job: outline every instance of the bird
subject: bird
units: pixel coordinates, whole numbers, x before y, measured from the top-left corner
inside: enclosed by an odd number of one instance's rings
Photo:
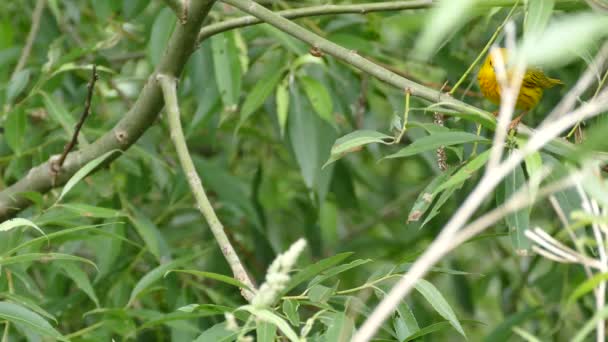
[[[523,116],[537,105],[541,100],[544,90],[563,84],[561,80],[549,77],[540,69],[532,67],[525,71],[519,92],[516,101],[515,108],[524,111],[520,115],[513,120],[510,125],[510,129],[516,128]],[[484,97],[496,104],[500,104],[501,96],[501,89],[496,77],[496,62],[492,53],[489,53],[480,69],[478,76],[478,81],[479,87]],[[499,48],[498,51],[502,55],[505,65],[507,65],[508,51],[506,48]],[[507,69],[507,78],[511,73]]]

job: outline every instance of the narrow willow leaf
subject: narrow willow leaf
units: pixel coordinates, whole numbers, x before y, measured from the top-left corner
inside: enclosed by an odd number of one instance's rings
[[[225,32],[211,37],[211,44],[212,48],[214,69],[218,88],[225,108],[231,110],[236,109],[238,104],[241,90],[241,85],[242,73],[238,50],[235,43],[234,32]]]
[[[324,167],[338,160],[348,153],[355,152],[361,150],[362,146],[372,143],[390,144],[395,138],[379,132],[368,130],[359,130],[350,133],[336,140],[331,150],[330,158],[324,165]]]
[[[487,138],[470,133],[464,132],[441,132],[418,139],[408,146],[393,154],[384,157],[383,159],[401,158],[415,155],[430,150],[434,150],[442,146],[449,146],[475,142],[487,143],[491,142]]]
[[[179,270],[170,270],[165,273],[165,277],[171,273],[184,273],[193,275],[202,278],[206,278],[216,280],[239,288],[250,289],[247,285],[231,277],[224,275],[216,273],[200,271],[196,270]]]
[[[420,329],[416,332],[408,336],[404,339],[401,341],[406,342],[413,341],[427,335],[440,331],[450,328],[451,324],[447,321],[444,321],[432,324]]]
[[[604,15],[587,13],[574,14],[561,17],[553,21],[542,35],[532,35],[525,37],[521,45],[521,53],[528,64],[531,65],[545,67],[558,67],[570,63],[601,39],[608,36],[608,17]]]
[[[598,273],[587,279],[582,283],[577,286],[568,298],[566,308],[570,308],[574,304],[576,300],[592,291],[597,288],[600,283],[608,280],[608,273]]]
[[[444,183],[439,186],[435,189],[435,193],[439,193],[439,192],[449,188],[457,186],[462,184],[468,179],[478,170],[485,165],[489,158],[490,150],[487,150],[478,155],[473,159],[469,161],[453,175]]]
[[[249,312],[261,321],[268,322],[276,326],[285,336],[289,341],[294,342],[298,342],[300,341],[297,334],[295,332],[284,319],[270,311],[266,309],[261,309],[250,305],[240,306],[239,310],[243,310]]]
[[[456,315],[451,307],[436,287],[432,284],[424,279],[419,279],[415,287],[418,292],[422,294],[424,298],[428,301],[435,310],[451,324],[453,328],[466,338],[466,335]]]
[[[24,326],[39,334],[63,341],[69,341],[50,325],[46,320],[36,313],[24,307],[14,303],[6,302],[0,302],[0,319]]]
[[[121,152],[118,150],[112,150],[96,158],[89,162],[85,165],[72,176],[68,181],[64,187],[57,201],[58,202],[79,182],[92,172],[96,168],[100,165],[113,154],[116,152]]]
[[[401,301],[397,308],[397,314],[393,320],[393,324],[395,329],[396,334],[399,340],[402,341],[420,331],[420,328],[416,319],[409,305],[405,301]]]
[[[307,287],[309,288],[324,281],[325,280],[335,276],[339,274],[362,265],[364,265],[373,261],[370,259],[358,259],[346,264],[336,266],[324,271],[322,275],[317,276],[310,281]]]
[[[94,302],[97,307],[99,307],[99,301],[94,290],[92,285],[86,273],[81,269],[77,266],[71,262],[62,262],[58,264],[64,270],[70,279],[72,279],[77,286],[79,288]]]
[[[528,255],[531,248],[531,242],[525,235],[525,231],[530,227],[530,211],[526,208],[520,210],[510,213],[505,216],[505,222],[506,222],[515,252],[519,255],[524,256]],[[501,202],[502,203],[507,201],[525,185],[525,178],[523,170],[521,166],[519,166],[504,178],[504,197]]]
[[[441,208],[458,188],[459,188],[459,186],[455,186],[450,188],[449,188],[441,194],[435,203],[433,207],[421,225],[420,228],[421,229],[432,219],[437,215],[439,214]]]
[[[281,136],[284,136],[285,128],[287,124],[289,104],[289,93],[287,89],[287,82],[283,80],[279,85],[276,90],[276,105],[277,117],[279,124]]]
[[[277,326],[273,324],[268,322],[262,322],[258,324],[257,323],[256,332],[256,337],[257,337],[256,341],[263,342],[274,342],[275,340]]]
[[[596,311],[591,320],[587,320],[585,324],[574,337],[571,341],[574,342],[579,342],[588,341],[587,336],[589,334],[596,328],[598,321],[605,320],[608,315],[608,307],[604,306],[603,308],[598,311]]]
[[[57,325],[57,321],[56,317],[41,307],[36,303],[34,299],[12,293],[6,292],[2,292],[4,293],[0,293],[0,298],[8,299],[8,300],[24,307],[37,313],[38,314],[51,320]]]
[[[329,315],[330,322],[328,326],[327,332],[325,334],[325,341],[350,341],[350,339],[354,330],[354,323],[352,317],[351,317],[343,312],[336,312]]]
[[[228,330],[225,322],[217,324],[206,330],[197,337],[193,342],[206,342],[210,341],[223,342],[229,342],[234,341],[237,336],[240,332],[236,331]]]
[[[12,104],[15,99],[24,91],[30,79],[31,71],[30,69],[23,69],[14,75],[10,80],[6,89],[6,104]]]
[[[168,8],[163,8],[158,13],[151,28],[150,39],[147,45],[147,56],[152,65],[158,65],[166,48],[168,41],[177,21],[175,14]],[[128,1],[124,4],[133,3],[133,1]]]
[[[296,327],[300,325],[300,319],[298,311],[299,303],[299,302],[290,299],[286,299],[285,301],[284,299],[282,306],[282,310],[284,314],[289,320],[293,326],[297,326]]]
[[[26,139],[25,135],[27,122],[26,118],[26,114],[23,110],[19,109],[14,109],[6,115],[6,120],[4,124],[5,129],[4,134],[7,143],[11,149],[16,155],[20,155],[25,148],[24,144],[25,144]]]
[[[420,219],[429,208],[438,192],[436,188],[440,185],[449,177],[450,173],[448,172],[443,172],[434,178],[425,188],[419,195],[414,204],[408,215],[407,223],[419,221]]]
[[[314,264],[308,266],[297,273],[291,278],[286,287],[282,292],[281,296],[287,293],[294,288],[303,282],[315,276],[350,257],[354,253],[350,252],[345,252],[323,259],[319,261]]]
[[[44,92],[40,92],[43,98],[44,103],[47,111],[52,119],[62,126],[67,136],[71,137],[74,131],[75,121],[74,119],[63,105],[61,102],[56,101],[53,97],[48,94]]]
[[[37,261],[45,262],[54,261],[73,261],[85,263],[92,265],[97,271],[97,267],[95,263],[87,259],[80,257],[72,255],[60,253],[26,253],[13,256],[0,258],[0,266],[5,265],[23,263],[27,263]]]
[[[169,270],[174,269],[190,261],[195,258],[200,257],[201,252],[196,254],[181,258],[158,266],[149,272],[144,275],[137,283],[131,292],[131,294],[127,306],[130,306],[137,297],[140,294],[150,286],[157,281],[163,278],[163,277]]]
[[[539,311],[539,307],[530,308],[512,315],[503,320],[493,331],[484,338],[483,342],[504,341],[509,341],[512,334],[512,328],[523,323],[529,319],[533,318]]]
[[[0,232],[7,231],[9,231],[15,228],[24,226],[33,228],[35,229],[43,235],[45,235],[41,228],[39,228],[36,224],[29,220],[22,218],[16,218],[8,220],[7,220],[1,223],[0,224]]]
[[[243,124],[258,108],[262,106],[275,87],[276,87],[282,76],[284,71],[283,69],[278,69],[273,66],[259,82],[257,82],[245,99],[241,109],[241,116],[239,126]]]
[[[335,122],[333,115],[333,105],[331,97],[324,85],[318,81],[308,76],[300,76],[298,79],[301,83],[305,92],[317,114],[324,120],[334,126]]]
[[[429,59],[439,46],[445,41],[446,37],[458,30],[467,22],[476,0],[441,0],[438,4],[432,11],[428,19],[423,32],[419,35],[414,49],[416,57],[423,59]]]

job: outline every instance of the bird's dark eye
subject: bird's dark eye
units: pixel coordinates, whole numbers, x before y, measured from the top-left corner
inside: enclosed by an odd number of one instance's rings
[[[489,61],[490,66],[493,66],[492,60]]]

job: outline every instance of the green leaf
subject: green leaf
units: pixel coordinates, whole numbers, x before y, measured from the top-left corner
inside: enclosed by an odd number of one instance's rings
[[[443,296],[435,286],[429,282],[423,279],[419,279],[415,286],[416,290],[423,295],[423,296],[440,315],[444,318],[451,324],[453,328],[466,338],[466,335],[460,323],[453,310]]]
[[[241,83],[242,73],[238,50],[235,43],[234,32],[225,32],[211,37],[211,42],[214,67],[217,85],[225,108],[231,111],[236,110],[239,100],[241,89]]]
[[[559,67],[571,62],[583,54],[597,42],[608,35],[608,17],[604,15],[588,13],[583,13],[567,15],[553,21],[549,26],[542,34],[538,34],[526,36],[521,44],[521,53],[527,64],[536,66],[547,67]]]
[[[534,316],[539,312],[539,308],[538,307],[534,308],[530,308],[512,315],[503,320],[493,331],[484,338],[483,342],[504,341],[508,341],[512,335],[512,328],[516,326],[521,324]]]
[[[236,331],[228,330],[226,327],[226,322],[221,322],[223,323],[219,323],[208,329],[198,336],[194,342],[206,342],[210,341],[225,342],[229,342],[233,341],[240,332]]]
[[[238,308],[238,310],[243,310],[249,312],[257,318],[262,321],[270,323],[276,326],[285,336],[289,340],[293,342],[298,342],[300,341],[297,334],[293,330],[286,321],[281,318],[281,317],[266,309],[261,309],[250,305],[246,305]]]
[[[468,20],[473,7],[477,0],[442,0],[433,9],[422,33],[418,35],[418,39],[414,49],[416,57],[426,60],[432,56],[441,44],[445,42],[446,38],[458,31]]]
[[[396,334],[399,340],[401,341],[410,336],[417,333],[420,329],[417,321],[410,307],[405,301],[401,301],[397,308],[397,315],[393,318],[393,323]]]
[[[531,242],[525,235],[525,230],[529,229],[530,225],[530,211],[526,208],[510,213],[505,216],[505,221],[509,230],[513,246],[517,254],[523,256],[528,255],[531,248]],[[525,185],[525,178],[523,170],[521,166],[519,166],[506,177],[505,176],[504,185],[504,197],[500,203],[503,203],[507,201],[518,191]],[[497,191],[497,196],[500,194]]]
[[[350,339],[354,330],[354,323],[352,317],[348,316],[343,312],[336,312],[328,315],[329,322],[328,323],[328,328],[325,334],[325,341],[329,342],[332,341],[350,341]]]
[[[59,253],[25,253],[10,257],[0,257],[0,265],[6,265],[23,263],[27,263],[37,261],[45,262],[52,261],[73,261],[85,263],[92,265],[96,270],[97,268],[96,264],[91,261],[90,260],[72,255]]]
[[[385,134],[379,132],[368,130],[359,130],[350,133],[336,140],[331,150],[329,160],[322,166],[324,167],[338,160],[348,153],[359,151],[362,146],[372,143],[379,143],[387,145],[393,142],[394,138]]]
[[[455,173],[444,183],[443,183],[436,188],[434,193],[438,193],[446,189],[458,186],[462,184],[468,179],[478,170],[485,165],[489,158],[490,150],[488,150],[478,155],[473,159],[469,161],[461,168]]]
[[[275,341],[276,331],[277,327],[273,324],[266,322],[262,322],[257,324],[256,331],[256,337],[257,337],[256,341],[263,342],[273,342]]]
[[[12,104],[15,99],[21,94],[26,87],[29,82],[31,73],[30,69],[24,69],[15,74],[10,80],[6,89],[6,104]]]
[[[0,223],[0,232],[4,232],[9,231],[15,228],[24,226],[33,228],[35,229],[43,235],[45,235],[43,231],[36,224],[29,220],[22,218],[13,218],[15,219],[10,219]]]
[[[329,287],[317,284],[308,289],[308,296],[312,303],[325,303],[335,293],[334,289]]]
[[[344,252],[321,260],[313,264],[308,266],[297,273],[291,278],[286,287],[281,293],[281,297],[303,282],[315,276],[350,257],[354,253],[350,252]]]
[[[68,210],[79,214],[83,217],[98,218],[112,218],[124,216],[126,215],[121,211],[110,208],[99,207],[81,203],[71,203],[69,204],[60,204],[59,207],[64,208]]]
[[[216,273],[200,271],[196,270],[181,270],[175,269],[177,270],[170,270],[166,272],[164,276],[166,277],[168,274],[176,272],[177,273],[184,273],[193,275],[202,278],[206,278],[216,280],[239,288],[250,289],[247,285],[231,277],[224,275]]]
[[[150,39],[147,45],[147,56],[151,63],[155,66],[159,64],[172,32],[174,29],[177,19],[171,9],[167,8],[163,8],[158,13],[151,28]],[[134,1],[128,1],[123,3],[129,3]]]
[[[6,120],[4,124],[5,129],[4,134],[6,139],[6,143],[8,144],[12,151],[14,151],[16,155],[20,155],[24,149],[27,120],[26,114],[23,110],[15,109],[7,114]]]
[[[524,35],[541,35],[544,31],[548,23],[552,13],[555,4],[555,0],[545,0],[541,1],[527,1],[527,10],[524,25]]]
[[[475,142],[487,143],[491,142],[487,138],[466,132],[443,132],[430,135],[416,140],[408,146],[393,154],[384,157],[383,159],[399,158],[411,156],[427,151],[436,149],[442,146],[449,146]]]
[[[46,336],[63,341],[69,341],[50,325],[46,320],[36,313],[24,307],[14,303],[6,302],[0,302],[0,318],[7,321],[24,326],[41,335]]]
[[[80,169],[71,177],[63,188],[61,193],[57,201],[58,202],[79,182],[83,179],[99,166],[107,159],[116,152],[121,152],[118,150],[112,150],[92,160],[86,164]]]
[[[447,200],[451,198],[453,193],[458,189],[458,185],[453,187],[449,188],[441,194],[435,203],[433,207],[421,225],[420,228],[421,229],[433,218],[437,215],[439,214],[441,208],[447,201]]]
[[[568,298],[566,308],[570,308],[574,304],[576,300],[597,288],[600,283],[608,280],[608,273],[598,273],[587,279],[582,283],[577,286]]]
[[[317,284],[319,284],[326,280],[339,274],[362,265],[364,265],[372,261],[371,259],[357,259],[347,264],[339,265],[322,272],[322,274],[315,277],[309,282],[308,286],[309,288]]]
[[[335,124],[335,120],[333,116],[333,105],[331,97],[324,85],[318,81],[308,76],[300,76],[298,79],[302,85],[305,92],[310,102],[318,115],[324,120],[333,125]]]
[[[282,310],[284,314],[289,320],[293,326],[297,326],[296,327],[300,325],[300,319],[298,311],[299,304],[297,301],[289,299],[285,299],[287,300],[284,300],[282,306]]]
[[[608,315],[608,307],[605,306],[593,315],[592,319],[588,320],[585,324],[574,337],[571,341],[574,342],[579,342],[588,341],[584,338],[596,328],[598,321],[605,320]]]
[[[23,296],[12,293],[4,292],[0,294],[0,298],[8,299],[11,302],[15,303],[35,312],[40,315],[54,321],[55,324],[57,324],[57,320],[56,317],[41,307],[33,299]]]
[[[65,131],[67,136],[71,138],[74,132],[75,120],[61,102],[56,101],[55,99],[48,94],[44,92],[40,92],[43,98],[44,103],[47,111],[50,117],[60,125]]]
[[[64,270],[70,279],[72,279],[77,286],[79,288],[94,302],[97,307],[99,307],[99,301],[96,295],[92,285],[86,273],[81,269],[71,262],[62,262],[58,264]]]
[[[276,105],[277,117],[279,124],[281,136],[284,136],[285,128],[287,124],[288,115],[289,109],[289,93],[287,89],[287,82],[283,80],[278,86],[276,90]]]
[[[444,330],[450,327],[451,323],[447,321],[444,321],[436,323],[427,326],[410,335],[406,338],[402,340],[402,342],[406,342],[413,341],[422,337],[430,334],[436,332]]]
[[[137,283],[131,292],[129,300],[126,306],[131,306],[136,297],[158,280],[162,279],[165,274],[170,270],[179,267],[195,258],[200,257],[201,252],[194,255],[190,255],[158,266],[144,275]]]
[[[266,75],[260,80],[256,84],[246,97],[241,109],[241,116],[239,126],[243,124],[266,100],[280,81],[284,71],[283,69],[277,69],[272,66],[272,69],[267,71]]]
[[[434,200],[438,192],[436,188],[440,185],[449,177],[450,173],[446,171],[436,176],[425,188],[419,195],[414,204],[408,215],[408,223],[413,222],[417,222],[424,214],[428,209]]]

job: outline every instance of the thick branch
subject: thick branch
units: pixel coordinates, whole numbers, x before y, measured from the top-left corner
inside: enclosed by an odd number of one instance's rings
[[[159,74],[157,78],[163,91],[170,130],[170,135],[172,139],[185,175],[196,200],[198,208],[205,218],[224,256],[231,268],[236,279],[247,285],[250,289],[254,289],[254,286],[225,232],[222,224],[216,214],[207,196],[190,155],[188,149],[180,120],[180,113],[176,91],[177,80],[172,76]],[[248,289],[241,289],[241,293],[246,300],[250,302],[253,297],[253,292]]]
[[[195,47],[198,34],[202,24],[215,0],[191,0],[188,20],[185,25],[177,25],[167,45],[166,51],[154,74],[148,80],[141,92],[135,104],[122,120],[118,122],[114,128],[92,144],[80,150],[69,154],[60,173],[53,184],[50,173],[50,162],[44,163],[30,170],[28,175],[0,193],[0,221],[10,217],[20,210],[29,205],[29,200],[20,194],[27,191],[46,192],[54,186],[63,184],[78,170],[88,162],[111,150],[116,149],[126,150],[153,124],[163,106],[163,100],[161,90],[156,78],[156,74],[179,76]]]

